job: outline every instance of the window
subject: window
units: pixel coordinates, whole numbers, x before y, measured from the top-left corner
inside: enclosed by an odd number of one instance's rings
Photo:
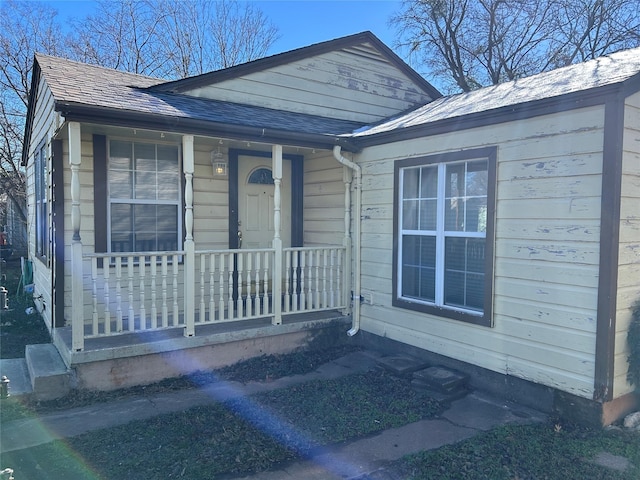
[[[398,161],[395,166],[394,283],[393,302],[396,306],[485,325],[491,325],[491,313],[493,249],[493,220],[495,189],[495,149],[479,149]]]
[[[111,252],[176,251],[179,247],[179,232],[181,231],[179,149],[177,145],[168,145],[110,140],[109,145],[108,179],[109,213],[109,248]]]
[[[35,174],[35,213],[36,247],[36,255],[44,260],[49,259],[49,237],[48,214],[47,191],[47,153],[46,142],[43,142],[36,152],[34,164]]]

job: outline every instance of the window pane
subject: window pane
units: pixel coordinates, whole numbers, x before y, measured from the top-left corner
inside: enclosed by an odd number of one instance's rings
[[[405,235],[403,239],[402,252],[403,256],[402,261],[402,296],[415,298],[427,301],[433,302],[435,298],[435,275],[436,253],[436,239],[432,236]]]
[[[418,230],[418,217],[419,201],[415,200],[403,200],[403,207],[402,228],[405,230]]]
[[[132,172],[128,171],[119,171],[113,170],[109,172],[109,189],[111,198],[124,199],[132,199]]]
[[[128,170],[132,169],[131,159],[132,147],[131,142],[111,141],[109,149],[109,169],[123,169]]]
[[[155,172],[144,172],[136,171],[135,178],[136,178],[135,195],[135,199],[141,199],[156,200],[156,176]]]
[[[445,245],[444,303],[448,305],[478,310],[482,309],[483,304],[485,252],[485,239],[446,238]]]
[[[157,179],[157,198],[160,200],[179,200],[179,184],[177,175],[170,175],[158,174]]]
[[[437,221],[437,199],[431,200],[424,200],[420,201],[420,230],[426,230],[433,231],[436,229]]]
[[[111,252],[128,252],[133,250],[133,219],[132,206],[128,204],[111,204]]]
[[[403,199],[413,199],[418,198],[420,175],[420,169],[416,168],[409,169],[403,169]]]
[[[437,198],[437,181],[438,171],[437,166],[432,166],[428,167],[421,168],[421,177],[420,194],[422,198],[429,198],[433,199]]]

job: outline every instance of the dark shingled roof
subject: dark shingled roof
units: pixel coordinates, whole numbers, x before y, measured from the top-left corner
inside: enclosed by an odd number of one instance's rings
[[[148,88],[166,82],[163,80],[77,62],[45,55],[37,54],[36,58],[42,74],[52,92],[58,111],[72,110],[74,106],[83,106],[119,110],[125,115],[129,113],[157,115],[173,118],[181,118],[243,126],[321,135],[338,135],[347,134],[362,126],[359,122],[348,121],[234,103],[150,90]]]

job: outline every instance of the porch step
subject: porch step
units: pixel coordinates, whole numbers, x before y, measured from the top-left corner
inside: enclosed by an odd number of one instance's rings
[[[15,359],[0,359],[0,376],[5,377],[9,380],[8,389],[8,394],[11,396],[18,396],[29,395],[33,391],[26,361],[24,358],[17,358]]]
[[[64,363],[56,347],[52,344],[40,344],[36,345],[26,345],[25,358],[31,382],[33,393],[36,399],[44,401],[51,400],[62,397],[70,392],[71,376],[70,372]]]

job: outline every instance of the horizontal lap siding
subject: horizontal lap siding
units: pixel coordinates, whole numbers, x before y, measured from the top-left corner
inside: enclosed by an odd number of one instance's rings
[[[324,151],[319,153],[305,155],[304,171],[304,245],[308,246],[328,244],[337,245],[342,245],[344,237],[345,199],[345,186],[343,178],[343,168],[328,152]]]
[[[513,375],[589,398],[593,393],[600,224],[600,206],[603,130],[603,108],[593,107],[533,119],[462,131],[366,149],[359,157],[363,172],[363,257],[362,280],[364,292],[371,295],[373,305],[365,304],[362,309],[362,329],[502,373]],[[485,146],[498,146],[494,306],[494,328],[487,328],[392,307],[393,183],[393,160]]]
[[[388,62],[340,51],[335,51],[249,74],[243,77],[220,82],[210,87],[205,87],[188,93],[192,95],[295,112],[363,122],[374,122],[428,101],[429,97],[417,89],[412,81]]]
[[[52,305],[51,286],[51,273],[50,266],[39,260],[36,255],[36,235],[35,180],[34,155],[44,140],[47,146],[48,163],[51,155],[51,140],[55,127],[55,114],[53,110],[53,99],[44,79],[40,78],[37,89],[36,109],[34,113],[29,150],[28,164],[26,169],[27,183],[30,187],[27,193],[28,241],[29,258],[33,259],[33,277],[36,296],[41,296],[38,303],[46,306],[42,312],[46,325],[51,326]],[[50,186],[47,190],[47,200],[51,199],[51,191]],[[46,171],[51,171],[49,162]],[[51,206],[48,212],[51,216]]]
[[[633,386],[628,384],[626,378],[628,366],[627,359],[628,353],[627,332],[631,318],[631,308],[636,302],[640,302],[640,118],[640,93],[636,93],[627,99],[625,106],[624,118],[625,124],[623,140],[623,157],[621,195],[620,230],[620,237],[618,267],[618,278],[614,370],[614,380],[613,393],[615,398],[633,391]]]

